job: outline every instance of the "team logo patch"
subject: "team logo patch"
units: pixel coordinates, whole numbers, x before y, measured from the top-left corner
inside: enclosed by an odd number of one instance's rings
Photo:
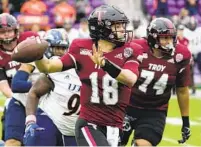
[[[130,48],[125,48],[124,50],[124,54],[123,54],[125,58],[128,58],[133,54],[133,50]]]
[[[92,51],[88,49],[83,48],[81,49],[80,50],[80,54],[83,55],[92,55]]]
[[[183,60],[183,55],[181,54],[177,54],[176,57],[176,62],[179,62]]]

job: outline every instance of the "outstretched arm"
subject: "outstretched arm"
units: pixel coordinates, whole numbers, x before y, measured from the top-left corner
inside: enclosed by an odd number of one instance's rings
[[[35,63],[40,72],[47,73],[59,72],[62,71],[63,65],[62,61],[59,59],[47,59],[43,58],[40,60],[35,61]]]

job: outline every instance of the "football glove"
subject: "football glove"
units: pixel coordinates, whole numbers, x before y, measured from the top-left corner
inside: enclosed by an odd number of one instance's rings
[[[188,116],[184,116],[182,117],[183,123],[183,125],[181,131],[182,135],[182,139],[177,141],[179,142],[177,143],[181,144],[185,143],[189,138],[191,135],[190,127],[189,118]]]
[[[29,146],[33,146],[35,144],[37,136],[37,132],[39,131],[43,131],[46,129],[41,127],[40,127],[34,122],[32,122],[26,125],[26,127],[23,141],[24,143],[24,145]]]

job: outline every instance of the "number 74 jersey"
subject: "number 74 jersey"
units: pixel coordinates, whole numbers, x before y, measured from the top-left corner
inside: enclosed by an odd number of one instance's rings
[[[189,63],[191,58],[191,54],[187,47],[184,46],[180,44],[177,44],[175,49],[175,53],[173,57],[167,59],[154,57],[148,45],[147,40],[143,39],[135,39],[137,40],[132,40],[136,43],[141,45],[142,46],[144,51],[143,56],[143,60],[139,67],[139,77],[137,81],[132,90],[132,93],[130,101],[130,105],[138,108],[155,109],[166,110],[168,106],[168,102],[170,98],[171,94],[171,90],[173,86],[180,87],[184,87],[189,85],[190,83],[190,72]]]

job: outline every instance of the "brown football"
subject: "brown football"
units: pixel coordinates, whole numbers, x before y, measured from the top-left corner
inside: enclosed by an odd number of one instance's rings
[[[48,47],[48,42],[45,40],[38,37],[30,37],[20,43],[15,47],[13,52],[11,56],[12,60],[23,63],[27,63],[35,61],[42,58],[45,51]]]

